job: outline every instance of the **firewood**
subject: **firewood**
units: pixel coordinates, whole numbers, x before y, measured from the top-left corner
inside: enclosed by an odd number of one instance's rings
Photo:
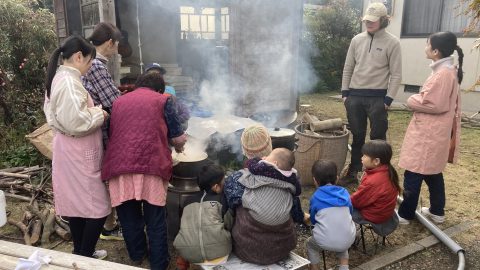
[[[0,176],[16,177],[17,178],[29,179],[32,176],[25,174],[16,173],[12,173],[1,171],[0,171]]]
[[[30,237],[27,226],[21,222],[13,220],[14,219],[8,218],[7,221],[8,223],[17,227],[21,230],[23,234],[23,238],[25,242],[25,245],[29,245],[30,247],[31,243]]]
[[[41,238],[42,246],[45,246],[50,244],[50,236],[55,230],[54,223],[55,225],[55,213],[53,209],[45,209],[42,214],[42,212],[37,209],[35,209],[32,205],[28,205],[27,208],[42,221],[43,227],[42,237]]]
[[[47,215],[45,223],[43,223],[43,229],[41,241],[42,242],[42,246],[47,246],[45,245],[50,244],[50,238],[51,234],[55,231],[55,226],[54,228],[55,222],[55,214],[54,209],[49,209],[48,217]]]
[[[26,168],[20,172],[18,173],[27,174],[32,174],[37,173],[45,169],[45,167],[41,167],[37,165],[35,166]]]
[[[15,180],[11,181],[1,181],[0,184],[0,188],[8,188],[13,186],[20,185],[24,184],[24,181],[20,180]]]
[[[55,230],[56,234],[62,238],[62,239],[67,241],[71,240],[71,235],[70,231],[68,231],[64,229],[57,224],[55,226]]]
[[[56,223],[65,230],[70,232],[70,228],[68,224],[61,220],[59,216],[55,216],[56,220]]]
[[[23,223],[28,224],[29,221],[33,218],[33,214],[29,211],[27,209],[24,213],[23,218]]]
[[[42,222],[40,219],[36,219],[33,223],[31,235],[30,240],[31,240],[31,244],[34,245],[37,243],[40,238],[40,234],[42,229]]]
[[[1,169],[0,171],[4,172],[8,172],[12,173],[19,172],[25,169],[25,167],[13,167],[9,168]]]
[[[31,201],[31,198],[29,197],[18,195],[6,192],[4,192],[5,196],[8,197],[17,199],[29,202]]]

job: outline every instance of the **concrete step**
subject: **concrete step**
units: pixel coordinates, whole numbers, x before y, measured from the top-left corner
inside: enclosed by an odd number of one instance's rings
[[[179,67],[177,63],[159,63],[161,66],[167,69],[168,68],[177,68]]]
[[[182,68],[180,67],[166,67],[165,69],[167,73],[167,77],[168,75],[173,76],[178,76],[182,75]]]
[[[178,83],[182,84],[187,83],[193,83],[193,81],[192,77],[188,76],[175,76],[165,75],[164,77],[165,81],[166,81],[172,84],[174,83]]]

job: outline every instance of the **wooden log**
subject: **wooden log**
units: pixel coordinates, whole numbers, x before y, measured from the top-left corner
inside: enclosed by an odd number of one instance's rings
[[[33,223],[31,235],[30,240],[32,245],[35,245],[38,241],[40,238],[40,236],[42,228],[42,222],[40,219],[36,219]]]
[[[18,173],[13,173],[0,171],[0,176],[5,176],[18,178],[29,179],[30,177],[30,175]]]
[[[42,246],[46,246],[50,244],[50,238],[51,234],[55,231],[55,214],[54,209],[49,209],[49,211],[48,215],[47,215],[44,223],[43,224],[42,239],[41,237]]]
[[[21,171],[25,169],[25,167],[12,167],[10,168],[1,169],[0,171],[3,172],[8,172],[13,173]]]
[[[83,269],[122,270],[141,270],[142,268],[110,262],[105,260],[100,260],[58,251],[24,245],[0,240],[0,254],[8,255],[19,258],[28,258],[35,250],[39,250],[42,254],[51,256],[52,260],[46,269],[61,269],[57,267],[63,267],[71,270],[73,262],[77,265],[77,269]]]
[[[0,182],[0,188],[9,188],[13,186],[16,186],[24,184],[24,181],[20,180],[15,180],[11,181],[7,181],[9,182],[4,181]]]
[[[21,222],[13,220],[14,219],[8,218],[7,217],[7,221],[8,223],[17,227],[22,231],[24,240],[26,245],[31,245],[30,235],[29,234],[27,226]]]
[[[334,118],[336,119],[331,119],[320,121],[315,121],[310,123],[310,130],[315,131],[327,130],[334,129],[338,129],[342,127],[343,125],[342,119],[340,118]]]
[[[33,217],[33,214],[29,211],[27,209],[24,213],[23,218],[23,223],[27,224]]]
[[[56,220],[56,223],[65,230],[70,231],[70,228],[68,224],[61,220],[59,216],[55,216]]]
[[[71,235],[70,231],[68,231],[64,229],[57,224],[55,224],[55,233],[62,238],[62,239],[67,241],[71,240]]]
[[[18,263],[19,259],[19,257],[1,254],[0,255],[0,262],[1,262],[0,266],[0,270],[8,270],[15,269]],[[67,268],[59,266],[50,265],[47,267],[42,267],[42,269],[55,270],[63,270],[72,269],[72,267]]]
[[[30,202],[31,200],[31,198],[29,197],[18,195],[6,192],[4,192],[5,196],[8,197],[18,199],[24,201]]]

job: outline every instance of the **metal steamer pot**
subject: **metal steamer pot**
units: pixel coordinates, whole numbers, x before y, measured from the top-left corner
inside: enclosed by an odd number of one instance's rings
[[[173,153],[172,157],[179,162],[173,168],[172,180],[171,181],[168,189],[167,202],[166,206],[168,215],[167,223],[168,229],[168,240],[173,241],[179,230],[182,210],[187,200],[195,195],[200,189],[198,185],[197,176],[203,167],[211,162],[208,158],[207,154],[202,152],[189,151],[188,153],[180,154]]]
[[[192,157],[188,155],[179,154],[176,159],[179,161],[174,167],[173,165],[172,179],[171,183],[174,189],[178,190],[191,191],[199,191],[197,180],[197,176],[204,166],[212,163],[212,161],[208,159],[207,153],[201,153]]]
[[[273,128],[269,128],[268,131],[272,141],[272,147],[273,149],[278,148],[286,148],[292,151],[296,150],[297,146],[296,145],[296,140],[295,136],[296,134],[295,130],[286,128],[280,128],[277,127]]]

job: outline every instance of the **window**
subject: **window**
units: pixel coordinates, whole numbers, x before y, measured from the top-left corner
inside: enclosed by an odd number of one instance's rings
[[[229,37],[229,8],[227,7],[223,7],[225,8],[221,8],[221,38],[224,39],[228,39]]]
[[[405,0],[403,16],[402,36],[417,36],[424,37],[439,31],[449,31],[460,34],[469,23],[470,19],[461,12],[466,8],[460,4],[458,0]]]
[[[93,31],[94,26],[98,23],[99,23],[99,9],[98,0],[82,0],[80,5],[82,22],[82,30],[84,37],[89,37]]]
[[[191,6],[180,6],[181,39],[214,39],[218,38],[224,40],[229,38],[229,8],[227,7],[219,8]]]
[[[414,85],[410,85],[406,84],[404,87],[404,92],[413,93],[419,93],[420,91],[420,86]]]
[[[215,39],[215,8],[205,8],[186,6],[180,6],[180,12],[182,39]]]

